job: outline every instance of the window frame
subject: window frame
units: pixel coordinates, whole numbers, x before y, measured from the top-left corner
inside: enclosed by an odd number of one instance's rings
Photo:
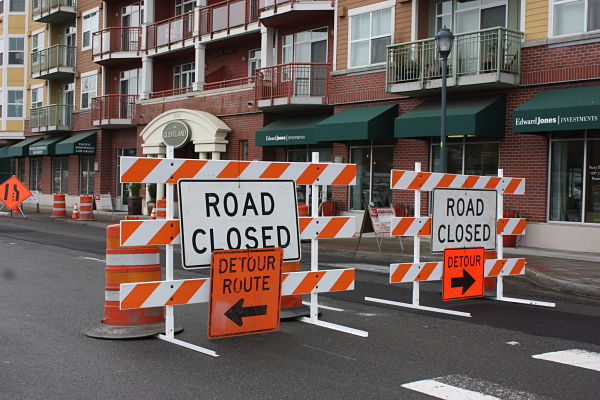
[[[12,10],[12,8],[13,0],[9,0],[8,3],[8,12],[11,14],[23,14],[26,12],[27,8],[27,1],[25,0],[23,0],[23,10]]]
[[[10,88],[10,87],[5,90],[6,96],[6,119],[9,120],[22,120],[24,117],[24,115],[25,97],[23,88]],[[20,92],[21,94],[21,104],[20,102],[21,110],[21,115],[19,116],[9,116],[10,105],[12,104],[15,105],[19,105],[19,103],[9,103],[9,93],[11,92]]]
[[[254,64],[256,66],[253,71],[255,71],[260,68],[261,68],[261,56],[262,52],[261,48],[256,48],[258,49],[252,49],[248,51],[248,77],[250,77],[255,76],[255,72],[253,75],[252,72],[252,65]],[[253,53],[254,51],[254,55],[252,55]]]
[[[97,71],[87,71],[89,72],[82,73],[80,77],[79,90],[80,88],[79,106],[79,110],[91,110],[92,97],[93,98],[98,96],[98,75]],[[84,91],[84,86],[83,81],[93,77],[94,77],[95,87],[95,91]],[[83,107],[83,97],[84,93],[88,94],[91,93],[95,93],[94,97],[88,95],[89,103],[87,107]]]
[[[9,35],[8,37],[7,56],[7,61],[6,65],[9,66],[22,66],[24,67],[26,63],[25,56],[25,36],[23,35]],[[14,64],[10,62],[11,57],[11,53],[22,53],[21,59],[22,57],[23,62],[19,64]],[[11,47],[11,40],[13,40],[14,39],[20,39],[22,42],[22,50],[11,50],[10,45]]]
[[[348,11],[348,19],[347,54],[347,68],[352,69],[386,65],[387,59],[378,63],[371,63],[371,41],[374,39],[386,37],[389,35],[373,36],[372,37],[370,31],[368,39],[362,39],[359,41],[369,40],[369,58],[368,63],[354,66],[351,65],[352,57],[352,43],[357,41],[352,41],[352,18],[369,13],[370,26],[370,30],[372,26],[372,13],[381,10],[390,9],[390,16],[391,20],[390,27],[390,45],[394,44],[395,22],[395,1],[385,1],[383,2],[377,3],[361,7],[353,8]]]
[[[193,11],[196,6],[196,0],[176,0],[174,6],[174,10],[175,16],[181,15],[191,11]],[[184,11],[186,6],[191,4],[192,5],[192,9],[188,11]],[[180,8],[180,12],[178,14],[178,8]]]
[[[581,0],[549,0],[548,25],[548,38],[562,38],[579,35],[586,34],[596,33],[600,33],[600,28],[593,30],[589,30],[588,22],[590,17],[589,12],[589,4],[590,0],[582,0],[584,5],[583,26],[583,30],[577,32],[560,35],[555,34],[555,28],[554,21],[555,9],[556,5],[559,5],[576,2]]]
[[[99,30],[100,20],[100,15],[98,7],[82,13],[81,20],[81,51],[86,51],[92,49],[93,39],[93,34]],[[87,46],[84,45],[85,35],[89,31],[89,45]],[[90,25],[89,30],[85,30],[86,19],[90,19]],[[91,24],[93,21],[93,15],[95,14],[95,27]]]
[[[44,103],[44,84],[37,84],[39,85],[34,85],[30,87],[30,97],[29,102],[30,110],[34,108],[42,107]],[[34,107],[33,98],[33,92],[40,93],[40,98],[37,98],[37,94],[36,97],[36,104],[40,104]]]
[[[196,79],[195,74],[195,61],[190,62],[174,66],[173,69],[173,89],[180,89],[188,87],[192,87]],[[186,86],[181,85],[182,80],[180,79],[184,76],[188,76],[190,77],[189,81],[190,85]],[[190,69],[183,71],[183,67],[190,65]],[[180,68],[179,72],[176,72],[177,68]],[[178,85],[175,84],[178,80]]]

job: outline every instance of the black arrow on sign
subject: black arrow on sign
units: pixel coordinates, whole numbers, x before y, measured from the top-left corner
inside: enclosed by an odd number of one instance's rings
[[[466,269],[464,269],[463,272],[463,277],[455,277],[451,279],[451,287],[453,288],[458,287],[462,287],[462,294],[464,295],[468,289],[472,286],[475,281],[475,279],[470,275]]]
[[[237,325],[241,327],[243,324],[242,317],[248,317],[265,315],[267,311],[267,305],[243,307],[244,298],[240,298],[228,311],[226,311],[224,315]]]

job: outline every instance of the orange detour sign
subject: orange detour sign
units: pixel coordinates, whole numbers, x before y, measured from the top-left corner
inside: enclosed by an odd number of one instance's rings
[[[32,195],[31,191],[17,178],[13,176],[1,184],[0,185],[0,200],[10,209],[14,211],[17,210],[19,205],[25,200]]]
[[[471,248],[448,248],[444,250],[443,283],[443,300],[453,300],[477,297],[483,297],[484,291],[484,277],[485,251],[484,247],[475,247]]]
[[[208,333],[208,337],[212,339],[273,331],[278,329],[280,317],[281,272],[283,261],[283,251],[280,247],[266,249],[238,250],[220,250],[212,253],[211,268]]]

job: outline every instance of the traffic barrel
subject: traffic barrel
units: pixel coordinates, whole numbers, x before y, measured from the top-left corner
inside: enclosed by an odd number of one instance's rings
[[[106,253],[105,286],[104,317],[100,325],[84,329],[83,333],[87,336],[108,339],[124,339],[145,337],[164,332],[164,308],[160,307],[125,310],[120,310],[119,294],[120,284],[161,280],[160,251],[158,246],[120,247],[120,225],[116,224],[106,227]]]
[[[66,211],[65,194],[59,193],[55,193],[53,197],[53,207],[51,217],[56,218],[65,217],[67,216]]]
[[[79,215],[77,203],[75,203],[73,209],[71,218],[74,219],[79,219]]]
[[[91,220],[93,219],[92,208],[92,196],[88,195],[81,195],[80,197],[79,210],[79,219],[82,220]]]
[[[159,199],[156,204],[156,218],[159,219],[166,219],[166,200],[164,197],[163,199]]]

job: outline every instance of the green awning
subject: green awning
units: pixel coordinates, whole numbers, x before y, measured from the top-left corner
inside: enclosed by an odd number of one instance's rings
[[[41,137],[31,137],[24,140],[9,147],[8,154],[9,157],[23,157],[28,155],[28,149],[30,145],[42,139]]]
[[[96,148],[96,132],[89,132],[75,135],[63,140],[55,145],[55,155],[69,155],[73,154],[90,155],[95,154]]]
[[[11,146],[7,146],[0,148],[0,159],[6,158],[10,158],[9,153],[9,147]]]
[[[327,115],[305,115],[303,116],[284,117],[275,121],[256,131],[256,145],[261,146],[295,145],[308,144],[315,144],[315,125],[319,122],[327,118]]]
[[[447,107],[446,130],[448,136],[459,135],[472,135],[492,137],[503,137],[505,124],[505,99],[502,95],[498,97],[491,97],[448,99]],[[441,110],[440,100],[427,101],[416,107],[411,111],[399,116],[395,121],[394,136],[398,138],[408,138],[431,137],[440,136]]]
[[[600,85],[574,88],[545,90],[515,109],[513,113],[513,132],[542,132],[568,130],[600,129]]]
[[[393,126],[393,122],[398,113],[397,110],[398,104],[388,105],[349,108],[341,111],[321,122],[316,125],[316,138],[317,142],[326,141],[372,140],[387,140],[392,139]]]
[[[52,155],[54,154],[55,146],[57,143],[64,139],[64,137],[55,137],[53,138],[45,139],[37,142],[29,146],[29,153],[28,151],[29,156],[39,156]]]

